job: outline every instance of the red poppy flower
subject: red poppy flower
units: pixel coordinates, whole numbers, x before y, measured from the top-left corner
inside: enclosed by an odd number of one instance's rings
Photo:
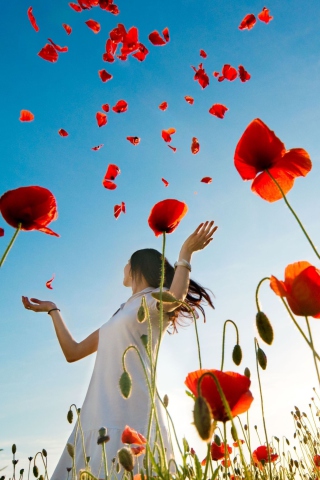
[[[191,146],[191,150],[192,154],[197,154],[199,152],[200,148],[200,146],[197,138],[193,136]]]
[[[177,150],[177,148],[170,145],[166,145],[172,150],[173,150],[174,154]]]
[[[251,76],[244,68],[244,67],[240,65],[238,68],[239,76],[241,82],[245,82],[249,80],[250,80]]]
[[[206,58],[207,57],[207,53],[203,50],[201,48],[200,52],[200,56],[203,58]]]
[[[169,182],[163,178],[161,179],[164,184],[164,185],[166,188],[169,184]]]
[[[130,447],[133,454],[134,455],[137,457],[145,453],[146,449],[147,448],[143,445],[138,445],[140,446],[132,447],[132,446]]]
[[[21,222],[21,230],[38,230],[45,233],[59,237],[59,235],[46,227],[50,222],[56,220],[58,216],[56,201],[54,196],[48,189],[38,186],[27,186],[8,191],[0,197],[0,211],[5,221],[12,227],[17,228]]]
[[[70,35],[72,31],[72,29],[68,24],[64,24],[64,22],[62,25],[65,30],[68,36],[69,35]]]
[[[147,440],[144,436],[133,429],[126,425],[122,433],[121,439],[122,443],[131,444],[142,445],[146,445],[147,441]]]
[[[27,11],[27,14],[30,22],[35,31],[38,32],[39,30],[39,28],[36,22],[36,20],[32,12],[33,8],[34,7],[29,7]]]
[[[139,43],[138,51],[133,54],[132,55],[132,56],[140,61],[144,61],[146,57],[149,52],[149,50],[141,43]]]
[[[202,65],[202,63],[200,63],[198,69],[192,66],[193,70],[196,72],[194,76],[194,80],[198,82],[203,89],[207,87],[209,84],[209,78],[204,69]]]
[[[112,190],[114,190],[118,186],[112,181],[121,173],[120,169],[117,165],[113,164],[109,164],[105,175],[102,183],[105,188]]]
[[[3,237],[4,235],[4,229],[2,228],[0,228],[0,237]]]
[[[163,111],[165,111],[167,109],[168,105],[169,104],[165,101],[163,102],[159,105],[159,109]]]
[[[34,115],[28,110],[21,110],[20,115],[20,116],[19,120],[23,122],[28,121],[33,121],[34,119]]]
[[[226,111],[228,111],[228,108],[225,106],[221,104],[215,104],[209,109],[209,113],[221,119],[223,119]]]
[[[112,109],[114,112],[119,113],[126,112],[128,108],[128,106],[127,102],[123,100],[119,100],[113,108],[112,106]]]
[[[98,112],[96,114],[96,118],[98,126],[101,127],[107,124],[107,117],[104,113]]]
[[[256,22],[256,18],[254,14],[247,14],[243,19],[240,24],[238,28],[241,30],[248,29],[248,30],[252,29]]]
[[[231,81],[235,80],[237,78],[238,74],[236,69],[230,65],[229,64],[225,64],[222,69],[222,74],[218,78],[219,83],[225,79]]]
[[[164,141],[169,143],[172,140],[171,135],[175,133],[177,131],[173,128],[168,128],[170,129],[164,130],[163,129],[161,134]]]
[[[45,60],[46,60],[53,63],[57,61],[58,59],[58,54],[56,50],[52,45],[48,44],[46,44],[40,51],[38,54],[38,56],[39,56]]]
[[[151,43],[156,46],[162,46],[169,42],[169,32],[168,28],[165,28],[162,32],[164,39],[162,39],[158,31],[154,31],[149,34],[149,37],[148,37]]]
[[[297,315],[306,316],[311,316],[316,318],[320,318],[320,270],[316,268],[306,261],[300,261],[287,266],[285,270],[285,281],[279,281],[276,277],[271,276],[270,286],[275,293],[279,296],[287,298],[288,303],[293,313]]]
[[[82,10],[81,6],[79,4],[71,3],[73,2],[69,3],[69,6],[74,10],[77,12],[81,12]]]
[[[140,143],[140,138],[135,136],[130,136],[126,137],[129,142],[136,146],[137,145]]]
[[[320,455],[315,455],[313,458],[314,462],[316,466],[316,467],[320,467]]]
[[[170,233],[174,231],[180,222],[187,212],[188,208],[186,204],[177,200],[173,199],[166,199],[155,204],[151,210],[148,220],[148,224],[157,237],[163,233]]]
[[[103,83],[104,82],[105,82],[113,78],[114,77],[110,74],[104,69],[98,71],[100,77]]]
[[[276,454],[272,454],[273,450],[270,446],[269,449],[269,455],[268,454],[268,450],[267,446],[262,445],[252,452],[252,457],[254,464],[258,466],[261,470],[265,464],[269,462],[269,458],[270,456],[270,462],[274,462],[278,459],[278,455]]]
[[[189,96],[186,96],[184,97],[187,102],[188,103],[192,105],[194,104],[194,101],[193,97]]]
[[[211,455],[212,460],[217,461],[222,459],[226,456],[225,455],[224,443],[222,442],[220,446],[214,442],[213,442],[210,447]],[[227,457],[231,452],[232,454],[232,449],[227,443]]]
[[[85,22],[85,23],[95,34],[99,33],[101,29],[100,23],[91,19],[90,19]]]
[[[67,131],[63,129],[60,129],[58,132],[60,136],[65,137],[69,135]]]
[[[269,12],[271,11],[265,7],[264,6],[262,10],[258,15],[259,20],[265,23],[269,23],[273,18],[270,14]]]
[[[248,126],[237,144],[234,157],[235,166],[243,180],[253,180],[251,189],[264,199],[270,202],[276,201],[282,198],[281,193],[266,171],[267,169],[278,183],[285,194],[292,188],[296,177],[301,176],[306,176],[311,169],[312,165],[309,155],[305,150],[298,148],[286,150],[284,145],[278,137],[259,119],[254,119]]]
[[[53,42],[52,39],[48,38],[48,40],[54,48],[56,51],[61,53],[66,52],[68,51],[68,47],[67,46],[63,47],[60,46]]]
[[[46,287],[49,289],[53,289],[52,284],[52,283],[54,279],[54,274],[51,279],[46,282]]]
[[[100,145],[90,148],[94,151],[100,150],[103,146],[105,144],[100,144]]]
[[[248,377],[234,372],[224,372],[212,369],[210,370],[204,369],[189,373],[185,381],[185,384],[197,398],[198,394],[198,390],[197,388],[200,377],[206,372],[210,372],[215,375],[219,382],[230,408],[232,415],[236,416],[247,411],[249,409],[253,399],[252,395],[249,389],[251,381]],[[221,398],[214,381],[211,377],[205,376],[201,383],[201,394],[207,401],[211,409],[214,420],[225,422],[229,420],[229,418],[223,406]]]
[[[114,206],[114,215],[116,219],[118,218],[121,212],[125,213],[125,204],[123,201],[121,204],[117,205]]]
[[[201,182],[208,184],[212,182],[212,177],[203,177],[201,180]]]

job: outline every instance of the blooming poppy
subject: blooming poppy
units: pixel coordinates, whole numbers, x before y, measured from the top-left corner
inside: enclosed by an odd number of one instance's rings
[[[201,48],[200,52],[200,56],[203,58],[206,58],[207,57],[207,53],[203,50]]]
[[[95,34],[99,33],[101,28],[100,23],[91,19],[90,19],[85,22],[85,23]]]
[[[58,218],[56,199],[48,189],[38,186],[27,186],[8,191],[0,197],[0,211],[5,221],[12,227],[17,228],[21,222],[21,230],[37,230],[47,234],[53,235],[59,237],[59,235],[46,226],[51,222]]]
[[[90,148],[95,151],[96,151],[102,148],[104,144],[101,144],[97,146]]]
[[[0,227],[0,237],[3,237],[4,235],[4,229]]]
[[[109,104],[104,104],[101,106],[102,110],[104,110],[105,112],[109,112],[110,109]]]
[[[206,88],[209,84],[209,78],[204,69],[202,65],[202,63],[200,63],[198,67],[198,69],[192,66],[193,70],[195,71],[194,80],[198,82],[203,89]]]
[[[218,381],[229,405],[232,415],[236,416],[247,411],[249,409],[253,399],[252,395],[249,389],[251,381],[248,377],[234,372],[221,372],[223,371],[202,369],[189,373],[185,380],[185,384],[197,398],[198,394],[198,383],[203,374],[209,372],[215,375]],[[225,410],[217,388],[215,382],[211,377],[207,375],[202,379],[200,390],[202,395],[207,401],[211,409],[214,420],[225,422],[230,420]]]
[[[58,132],[60,136],[65,137],[69,135],[67,131],[63,129],[60,129]]]
[[[170,233],[174,231],[180,222],[187,212],[188,208],[186,204],[177,200],[173,199],[166,199],[155,204],[151,210],[148,220],[148,224],[155,234],[155,236],[159,236],[163,233]]]
[[[68,36],[69,35],[70,35],[72,31],[72,29],[68,24],[64,24],[64,22],[62,25],[65,30]]]
[[[212,182],[212,177],[203,177],[201,180],[201,182],[208,184]]]
[[[173,150],[174,154],[176,152],[177,148],[170,145],[166,145],[172,150]]]
[[[48,38],[48,40],[54,48],[56,51],[61,53],[66,52],[68,51],[68,47],[67,46],[63,47],[60,46],[53,42],[52,39]]]
[[[52,283],[54,279],[54,274],[51,279],[46,282],[46,287],[49,289],[53,289],[52,284]]]
[[[238,74],[237,70],[235,68],[228,64],[225,64],[222,69],[222,74],[218,78],[219,83],[225,79],[231,81],[235,80],[237,78]]]
[[[20,115],[20,116],[19,120],[23,122],[28,121],[33,121],[34,119],[34,115],[28,110],[21,110]]]
[[[169,104],[165,101],[161,103],[158,108],[163,111],[165,111],[167,109],[168,105]]]
[[[192,154],[196,154],[198,153],[200,149],[200,145],[198,140],[195,136],[194,138],[193,136],[191,146],[191,150]]]
[[[81,12],[82,10],[81,6],[79,4],[71,3],[73,2],[69,3],[69,6],[74,10],[77,12]]]
[[[98,112],[96,114],[96,118],[98,126],[101,127],[107,124],[107,117],[104,113]]]
[[[241,30],[248,29],[248,30],[252,29],[256,22],[256,18],[254,14],[247,14],[243,19],[240,24],[238,28]]]
[[[175,133],[177,131],[173,128],[168,128],[170,129],[164,130],[163,129],[161,134],[164,141],[169,143],[172,140],[171,135]]]
[[[221,104],[215,104],[209,109],[209,113],[221,119],[223,119],[226,111],[228,111],[228,108],[225,106]]]
[[[159,32],[155,30],[156,31],[151,32],[148,37],[151,43],[156,46],[162,46],[169,42],[169,32],[168,28],[165,28],[162,32],[164,38],[163,40],[159,33]]]
[[[125,213],[125,204],[123,201],[121,204],[117,205],[114,206],[114,215],[116,219],[118,218],[121,212]]]
[[[48,44],[46,44],[40,51],[38,54],[38,56],[39,56],[45,60],[46,60],[53,63],[57,61],[58,59],[58,54],[56,50],[52,45]]]
[[[112,107],[112,110],[117,113],[121,113],[127,111],[128,107],[128,105],[126,101],[124,100],[119,100],[116,104],[116,105]]]
[[[308,262],[304,261],[300,261],[287,266],[285,270],[285,281],[280,281],[275,277],[271,275],[270,285],[271,289],[279,296],[286,298],[291,309],[294,314],[304,316],[311,316],[316,318],[320,318],[320,270],[317,269]]]
[[[235,166],[243,180],[253,180],[251,187],[252,190],[264,199],[270,202],[277,201],[283,197],[277,186],[270,177],[267,172],[268,171],[278,183],[285,195],[292,188],[296,177],[301,176],[306,176],[311,169],[312,165],[309,155],[304,149],[297,148],[286,150],[282,141],[259,119],[254,119],[248,126],[237,144],[234,156],[234,160]]]
[[[32,11],[33,9],[33,7],[29,7],[27,11],[27,14],[30,22],[35,31],[38,32],[39,30],[39,28],[36,22],[36,20],[34,16]]]
[[[130,136],[126,137],[129,142],[136,146],[137,145],[140,143],[140,138],[135,136]]]
[[[244,67],[240,65],[238,68],[239,76],[241,82],[245,82],[249,80],[250,80],[251,76],[244,68]]]
[[[117,165],[113,164],[109,164],[105,175],[102,183],[104,187],[108,189],[113,190],[118,187],[117,186],[114,182],[113,182],[117,176],[121,173],[120,169]]]
[[[213,442],[210,447],[211,455],[212,460],[217,461],[224,458],[225,456],[225,450],[223,441],[219,446],[217,443]],[[228,444],[227,446],[227,457],[231,452],[232,454],[232,449]]]
[[[113,78],[114,77],[110,74],[104,69],[98,71],[100,77],[103,83],[104,82],[105,82]]]
[[[272,454],[273,450],[270,446],[269,449],[269,455],[268,454],[268,450],[267,446],[261,445],[263,446],[260,446],[252,452],[252,458],[255,465],[262,469],[265,464],[265,463],[269,462],[269,458],[270,456],[270,462],[274,462],[278,459],[278,455],[276,454]]]
[[[192,105],[194,104],[194,100],[193,97],[189,96],[185,96],[184,99],[185,97],[186,102]]]
[[[128,444],[145,445],[146,445],[147,441],[147,440],[144,436],[133,429],[126,425],[122,433],[121,439],[122,443]]]
[[[164,185],[166,188],[169,184],[169,182],[163,178],[161,179],[164,184]]]
[[[258,15],[259,20],[265,23],[269,23],[273,18],[270,14],[269,12],[271,11],[265,7],[264,6],[262,10]]]

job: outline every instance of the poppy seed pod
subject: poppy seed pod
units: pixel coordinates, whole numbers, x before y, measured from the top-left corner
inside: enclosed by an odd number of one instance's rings
[[[124,371],[121,376],[119,381],[120,391],[124,398],[129,398],[129,397],[131,393],[132,385],[132,381],[130,376],[128,372],[126,371]]]
[[[263,312],[259,311],[256,315],[256,326],[260,337],[263,341],[269,345],[273,344],[274,335],[272,326],[268,318]]]
[[[73,413],[71,409],[70,408],[67,414],[67,419],[70,424],[72,424],[73,420]]]
[[[163,399],[163,403],[166,409],[168,407],[169,399],[167,394],[165,394]]]
[[[100,445],[104,443],[107,443],[110,439],[111,438],[107,435],[103,435],[105,436],[99,436],[97,440],[97,444]]]
[[[214,443],[215,443],[219,446],[221,445],[221,441],[220,437],[216,434],[214,436]]]
[[[265,370],[267,366],[267,358],[265,354],[261,348],[259,346],[257,353],[257,359],[260,366],[263,370]]]
[[[207,401],[201,396],[196,398],[194,408],[193,414],[194,418],[194,423],[199,434],[202,439],[207,442],[211,439],[213,433],[213,429],[212,416],[210,408]]]
[[[116,473],[119,474],[121,469],[121,467],[118,461],[116,464]]]
[[[143,305],[141,305],[138,310],[137,315],[137,319],[139,323],[143,323],[146,319],[146,314],[145,309]]]
[[[33,471],[33,475],[37,478],[39,475],[39,471],[37,466],[35,465],[34,464]]]
[[[16,452],[16,444],[13,444],[12,447],[12,454],[15,454]]]
[[[47,457],[47,451],[44,449],[42,449],[42,455],[45,457]]]
[[[143,344],[147,349],[148,346],[148,336],[145,334],[144,334],[140,337]]]
[[[107,435],[107,428],[105,427],[101,427],[99,430],[99,436],[103,437],[103,436]]]
[[[251,373],[249,368],[247,366],[244,371],[244,375],[248,378],[252,377],[251,376]]]
[[[39,478],[39,480],[44,480],[44,479],[43,475],[40,475]]]
[[[126,447],[122,447],[118,452],[118,459],[120,463],[126,471],[132,471],[134,467],[134,457],[130,448]]]
[[[242,360],[242,350],[239,344],[236,344],[233,350],[232,357],[234,363],[238,366],[239,366]]]
[[[24,469],[21,469],[19,473],[21,474],[19,475],[23,475],[24,471]]]
[[[71,458],[74,458],[74,445],[69,443],[67,443],[67,450]]]

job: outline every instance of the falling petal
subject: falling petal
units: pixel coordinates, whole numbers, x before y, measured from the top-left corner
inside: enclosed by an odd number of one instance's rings
[[[164,184],[165,187],[168,187],[169,183],[168,181],[163,178],[161,179]]]
[[[140,143],[140,138],[135,136],[130,136],[126,137],[129,142],[136,146],[137,145]]]
[[[148,37],[151,43],[156,46],[161,46],[166,45],[167,41],[161,38],[161,37],[158,31],[154,31],[150,33]]]
[[[256,18],[254,14],[249,14],[245,16],[241,22],[238,28],[241,30],[248,29],[248,30],[252,29],[256,22]]]
[[[38,54],[39,57],[43,58],[43,59],[53,63],[57,61],[58,59],[58,54],[56,50],[52,45],[48,44],[46,44],[40,51]]]
[[[192,66],[193,70],[195,71],[194,80],[198,82],[203,89],[207,87],[209,84],[209,78],[204,69],[202,63],[200,63],[198,67],[198,69]]]
[[[192,138],[191,150],[192,154],[197,154],[199,152],[200,148],[200,146],[197,138],[195,137]]]
[[[172,150],[173,150],[174,154],[177,150],[177,148],[170,145],[166,145]]]
[[[20,118],[19,119],[21,122],[32,121],[34,120],[34,115],[28,110],[21,110],[20,114]]]
[[[216,71],[215,72],[214,70],[213,75],[215,78],[219,77],[220,73]]]
[[[60,129],[58,132],[60,136],[65,137],[69,135],[67,131],[63,129]]]
[[[235,68],[228,64],[225,64],[222,69],[222,77],[227,80],[232,81],[236,79],[238,75],[237,71]],[[220,79],[221,77],[217,79],[220,81],[221,81]]]
[[[3,228],[0,227],[0,237],[3,237],[5,232]]]
[[[175,133],[177,131],[173,128],[170,128],[166,130],[162,130],[162,131],[161,135],[165,142],[171,142],[172,138],[171,139],[171,135]]]
[[[238,68],[239,76],[241,82],[245,82],[249,80],[250,80],[251,76],[244,68],[244,67],[240,65]]]
[[[103,183],[103,185],[106,189],[113,190],[117,188],[117,185],[113,182],[109,180],[105,180],[105,178],[102,183]]]
[[[102,81],[102,82],[106,82],[114,77],[110,74],[104,69],[98,71],[100,77]]]
[[[207,184],[212,183],[212,177],[204,177],[201,179],[201,183],[202,182]]]
[[[27,11],[27,14],[30,22],[35,31],[38,32],[39,30],[39,28],[36,22],[36,20],[32,12],[33,7],[29,7]]]
[[[69,3],[69,6],[74,10],[77,12],[81,12],[82,10],[81,6],[78,4],[73,3]]]
[[[64,22],[62,25],[65,30],[68,36],[69,35],[70,35],[72,31],[72,29],[68,24],[64,24]]]
[[[207,57],[207,53],[203,50],[201,48],[200,52],[200,56],[203,58],[206,58]]]
[[[269,14],[270,10],[265,7],[264,6],[262,10],[258,15],[259,20],[267,24],[274,18]]]
[[[126,101],[124,100],[119,100],[116,104],[116,105],[112,107],[112,110],[117,113],[122,113],[127,111],[128,107],[128,105]]]
[[[124,213],[126,213],[126,207],[125,202],[121,202],[121,211]]]
[[[159,109],[163,111],[165,111],[167,109],[168,105],[169,104],[165,101],[163,102],[159,105]]]
[[[108,113],[110,109],[110,108],[109,104],[103,104],[101,108],[103,108],[101,109]]]
[[[53,281],[55,276],[53,275],[51,279],[46,282],[46,287],[49,289],[53,289],[52,285],[52,281]]]
[[[48,40],[52,45],[55,49],[56,51],[61,53],[66,52],[68,51],[68,47],[67,46],[63,47],[61,47],[53,42],[49,37]]]
[[[169,42],[170,39],[169,30],[167,26],[162,32],[162,33],[164,37],[166,42]]]
[[[99,127],[101,127],[107,124],[107,117],[104,113],[98,112],[97,111],[96,118],[97,122]]]
[[[105,144],[100,144],[100,145],[90,148],[94,151],[100,150],[103,146]]]
[[[114,208],[114,217],[117,219],[119,216],[121,212],[121,205],[115,205]]]
[[[194,101],[193,97],[190,96],[186,96],[184,97],[187,102],[192,105],[194,104]]]
[[[85,22],[85,23],[95,34],[99,33],[101,28],[100,23],[91,19]]]
[[[136,53],[132,54],[132,56],[140,61],[144,61],[146,57],[149,52],[147,48],[142,44],[140,42],[139,46],[139,50]]]
[[[223,119],[226,111],[228,111],[228,108],[221,104],[215,104],[209,109],[209,113],[221,119]]]

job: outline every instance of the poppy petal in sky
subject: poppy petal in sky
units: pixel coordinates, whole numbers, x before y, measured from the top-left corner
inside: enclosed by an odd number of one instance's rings
[[[195,71],[194,80],[198,82],[203,89],[207,87],[209,84],[209,78],[204,69],[202,63],[200,63],[198,67],[198,69],[192,66],[193,70]]]
[[[201,179],[201,183],[202,182],[207,184],[212,183],[212,177],[204,177]]]
[[[109,180],[103,179],[103,182],[102,183],[105,188],[111,190],[113,190],[117,188],[117,186],[114,182]]]
[[[70,35],[72,31],[72,29],[68,24],[64,24],[64,22],[62,25],[65,30],[68,36],[69,35]]]
[[[107,118],[106,114],[99,112],[97,112],[96,117],[97,123],[99,127],[101,127],[107,124]]]
[[[230,65],[229,64],[225,64],[222,69],[222,74],[218,79],[220,82],[225,79],[231,81],[235,80],[237,78],[238,74],[236,69]]]
[[[129,142],[136,146],[137,145],[140,143],[140,138],[136,136],[130,136],[126,137]]]
[[[151,210],[148,220],[148,224],[153,231],[156,237],[164,233],[170,233],[174,231],[177,227],[182,219],[188,211],[187,205],[183,202],[179,201],[175,199],[166,199],[155,204]]]
[[[99,33],[101,29],[100,23],[97,22],[97,21],[90,19],[85,22],[85,23],[95,34]]]
[[[102,110],[103,110],[108,113],[110,109],[110,108],[109,104],[104,104],[101,106]]]
[[[53,281],[55,276],[53,275],[51,279],[46,282],[46,287],[49,289],[53,289],[52,284]]]
[[[34,119],[34,115],[28,110],[21,110],[20,115],[20,116],[19,120],[23,122],[29,121],[33,121]]]
[[[165,101],[161,103],[158,108],[163,111],[165,111],[168,107],[168,103]]]
[[[265,7],[264,6],[262,10],[258,15],[259,20],[265,23],[269,23],[273,18],[273,16],[271,16],[269,12],[271,11]]]
[[[194,104],[194,100],[193,97],[187,95],[187,96],[184,97],[187,103],[191,104],[192,105]]]
[[[53,42],[52,39],[48,38],[48,40],[52,45],[55,49],[56,51],[61,53],[66,52],[68,51],[68,47],[67,46],[63,47],[61,47]]]
[[[248,29],[248,30],[252,29],[256,22],[256,18],[254,14],[247,14],[243,19],[240,24],[238,28],[241,30]]]
[[[163,129],[161,134],[164,141],[169,143],[172,140],[171,135],[175,133],[177,131],[173,128],[168,128],[170,129],[164,130]]]
[[[63,129],[59,129],[58,133],[59,133],[60,136],[65,137],[69,135],[67,131]]]
[[[58,59],[58,54],[56,50],[52,45],[48,44],[46,44],[40,51],[38,54],[39,57],[43,58],[43,59],[53,63],[57,61]]]
[[[132,56],[140,61],[144,61],[146,57],[149,52],[149,50],[141,43],[139,43],[139,47],[138,51],[132,54]]]
[[[249,80],[250,80],[251,76],[244,68],[244,67],[240,65],[238,68],[239,76],[241,82],[245,82]]]
[[[0,237],[3,237],[5,232],[3,228],[0,227]]]
[[[90,148],[94,151],[100,150],[103,146],[105,144],[100,144],[100,145]]]
[[[125,203],[123,202],[120,203],[122,204],[118,204],[114,206],[114,217],[117,219],[122,211],[123,214],[124,213],[126,212],[125,207]]]
[[[169,42],[169,32],[168,28],[165,28],[162,32],[164,38],[163,40],[159,33],[159,32],[155,30],[156,31],[151,32],[148,37],[151,43],[156,46],[162,46]]]
[[[27,14],[30,22],[35,31],[38,32],[39,30],[39,28],[36,22],[36,20],[34,16],[32,11],[33,7],[29,7],[27,11]]]
[[[72,3],[69,3],[69,6],[74,10],[77,12],[81,12],[82,10],[81,6],[78,4],[74,3],[70,2]]]
[[[170,38],[168,26],[167,28],[166,26],[162,32],[163,35],[167,43],[168,41],[169,43]]]
[[[169,184],[169,182],[163,178],[161,179],[164,184],[164,185],[166,188]]]
[[[177,148],[170,145],[166,145],[175,153],[177,150]]]
[[[206,58],[207,57],[207,53],[203,50],[201,48],[200,52],[200,56],[203,58]]]
[[[109,164],[105,175],[104,179],[109,180],[115,180],[116,177],[121,173],[120,169],[117,165],[113,164]]]
[[[110,74],[104,69],[98,71],[100,77],[102,81],[102,82],[106,82],[114,77]]]
[[[214,77],[216,78],[220,76],[220,73],[216,71],[214,71],[213,74]]]
[[[191,146],[191,150],[192,154],[197,154],[199,152],[200,148],[200,146],[197,138],[193,136]]]
[[[209,109],[209,113],[221,119],[223,119],[226,111],[228,111],[228,108],[225,106],[221,104],[215,104]]]
[[[127,111],[128,107],[128,105],[126,101],[124,100],[119,100],[116,104],[116,105],[112,107],[112,110],[117,113],[122,113]]]

